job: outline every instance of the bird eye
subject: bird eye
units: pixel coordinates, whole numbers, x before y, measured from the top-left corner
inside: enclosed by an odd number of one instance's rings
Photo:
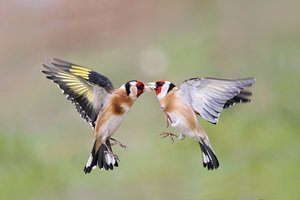
[[[140,85],[136,87],[138,88],[136,89],[140,90],[144,90],[144,85]]]
[[[161,82],[156,82],[157,87],[159,87],[163,86],[163,83]]]

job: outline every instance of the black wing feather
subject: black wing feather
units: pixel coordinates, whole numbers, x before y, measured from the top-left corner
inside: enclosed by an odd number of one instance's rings
[[[69,100],[74,104],[81,117],[91,124],[95,128],[95,122],[100,111],[107,97],[114,89],[113,85],[110,80],[106,77],[87,68],[58,59],[54,59],[51,61],[46,64],[42,64],[45,70],[41,71],[47,76],[45,77],[49,79],[56,83],[60,87],[67,98]]]

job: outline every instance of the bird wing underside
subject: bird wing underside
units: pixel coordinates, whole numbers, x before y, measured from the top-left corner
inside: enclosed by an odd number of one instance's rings
[[[227,108],[230,107],[236,103],[244,103],[250,101],[251,92],[245,90],[245,88],[251,86],[255,82],[255,78],[249,78],[233,80],[226,79],[204,78],[192,78],[194,79],[189,79],[183,82],[180,86],[178,93],[185,101],[191,105],[195,113],[200,115],[206,120],[214,124],[217,124],[219,116],[223,108]]]

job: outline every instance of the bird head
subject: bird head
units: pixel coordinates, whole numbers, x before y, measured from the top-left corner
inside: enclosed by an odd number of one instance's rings
[[[162,98],[167,95],[171,90],[172,92],[172,89],[176,87],[172,82],[163,80],[159,80],[155,82],[151,82],[147,84],[148,88],[149,88],[155,91],[156,94],[158,98]]]
[[[144,91],[145,90],[145,86],[143,82],[135,80],[130,80],[132,81],[128,81],[125,85],[125,88],[127,95],[134,99],[138,98]]]

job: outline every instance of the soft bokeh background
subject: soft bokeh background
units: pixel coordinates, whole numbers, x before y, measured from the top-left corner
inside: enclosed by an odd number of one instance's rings
[[[0,105],[0,199],[244,199],[300,199],[300,127],[299,123],[300,105],[300,26],[299,1],[285,0],[245,1],[233,0],[147,1],[129,0],[125,1],[105,0],[97,1],[13,0],[0,2]],[[158,79],[168,79],[178,84],[187,78],[199,76],[208,76],[228,78],[256,77],[257,83],[251,88],[254,93],[251,104],[236,106],[223,112],[217,127],[201,120],[208,133],[222,166],[217,171],[208,171],[203,168],[198,144],[192,140],[178,141],[173,144],[168,140],[160,140],[159,133],[165,129],[165,122],[156,98],[152,93],[143,94],[133,107],[115,136],[129,147],[127,151],[114,147],[121,160],[119,168],[113,171],[94,170],[91,174],[85,175],[82,170],[90,152],[93,138],[91,127],[79,117],[71,103],[67,101],[58,88],[41,74],[41,63],[50,57],[57,57],[87,66],[111,78],[116,87],[131,79],[150,81]]]

